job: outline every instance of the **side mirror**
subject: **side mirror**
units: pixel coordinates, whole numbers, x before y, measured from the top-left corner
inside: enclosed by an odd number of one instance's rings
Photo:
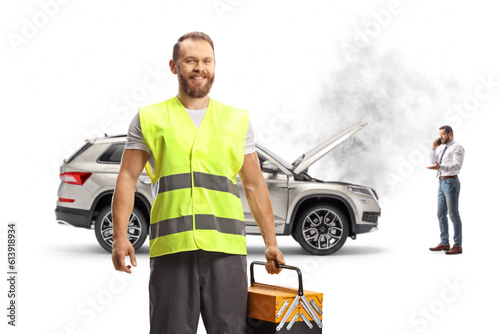
[[[277,165],[272,162],[268,160],[267,160],[262,163],[262,170],[263,172],[274,173],[278,173],[279,171],[279,169]]]

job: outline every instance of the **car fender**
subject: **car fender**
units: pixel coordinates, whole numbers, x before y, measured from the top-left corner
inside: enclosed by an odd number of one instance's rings
[[[302,204],[305,201],[312,198],[317,198],[319,197],[327,199],[332,199],[340,201],[347,209],[349,215],[350,225],[350,236],[355,238],[356,224],[356,220],[354,212],[352,206],[347,199],[339,195],[334,194],[330,193],[320,193],[316,192],[313,194],[305,195],[300,197],[295,203],[291,212],[288,222],[285,227],[284,235],[290,235],[293,229],[298,209]]]
[[[114,192],[114,190],[106,190],[101,193],[97,196],[92,204],[89,217],[87,223],[89,229],[91,226],[93,217],[97,206],[103,198],[103,197],[111,195],[111,199]],[[137,192],[133,195],[143,203],[141,203],[146,209],[148,211],[143,213],[147,216],[148,225],[150,220],[149,219],[150,215],[151,205],[145,196],[139,192],[135,191]],[[107,201],[101,206],[105,206],[108,202]],[[110,199],[109,204],[112,203]]]

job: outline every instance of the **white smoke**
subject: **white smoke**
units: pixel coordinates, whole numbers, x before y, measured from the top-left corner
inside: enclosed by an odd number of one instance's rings
[[[317,112],[311,111],[307,132],[308,136],[299,138],[301,142],[306,141],[308,146],[317,145],[328,137],[357,122],[365,122],[369,124],[332,151],[310,169],[311,175],[320,179],[342,181],[356,183],[373,187],[382,194],[394,189],[404,178],[411,176],[412,170],[406,167],[403,174],[401,164],[409,161],[410,156],[418,157],[415,170],[424,168],[428,163],[426,156],[434,135],[443,121],[444,113],[457,98],[459,86],[453,78],[435,76],[416,72],[395,53],[378,54],[373,47],[366,47],[332,73],[324,86],[320,107]]]

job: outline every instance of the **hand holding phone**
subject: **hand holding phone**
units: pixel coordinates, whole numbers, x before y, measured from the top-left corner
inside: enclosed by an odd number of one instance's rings
[[[434,150],[438,148],[442,143],[441,139],[439,137],[435,139],[432,144],[432,149]]]

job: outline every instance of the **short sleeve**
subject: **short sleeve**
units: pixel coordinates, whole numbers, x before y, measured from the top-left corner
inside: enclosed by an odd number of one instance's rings
[[[248,154],[250,154],[256,151],[255,144],[254,134],[252,125],[251,124],[250,119],[248,125],[246,141],[245,148],[245,155]]]
[[[128,131],[127,138],[125,149],[138,149],[143,150],[149,153],[152,153],[149,147],[146,143],[143,136],[140,121],[139,113],[137,113],[130,123]]]

